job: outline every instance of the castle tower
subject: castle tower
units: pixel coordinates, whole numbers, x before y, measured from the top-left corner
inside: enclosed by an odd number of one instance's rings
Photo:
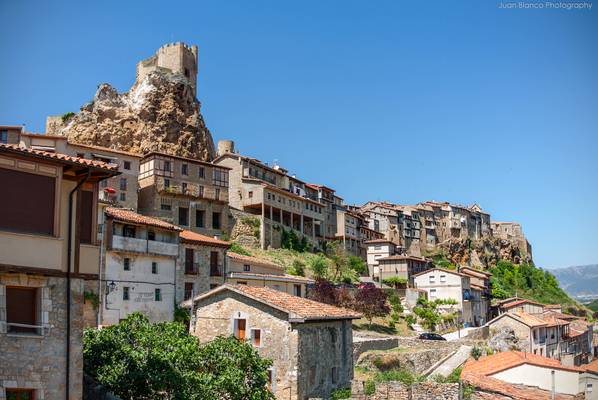
[[[193,89],[193,95],[197,95],[198,54],[197,45],[189,46],[181,42],[175,42],[160,47],[154,55],[146,59],[139,62],[136,69],[136,82],[141,82],[151,71],[162,70],[168,72],[182,74],[188,79]]]

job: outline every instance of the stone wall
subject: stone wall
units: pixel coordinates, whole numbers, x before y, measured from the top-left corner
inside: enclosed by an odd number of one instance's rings
[[[232,221],[229,225],[231,228],[230,236],[231,240],[236,242],[243,246],[253,248],[260,248],[260,236],[259,227],[257,233],[253,226],[246,221],[252,220],[250,221],[256,220],[259,222],[260,217],[231,207],[229,208]]]
[[[359,356],[365,352],[373,350],[387,350],[397,348],[399,343],[397,338],[387,337],[380,338],[366,337],[354,337],[353,344],[353,361],[356,362],[359,358]]]
[[[193,283],[194,296],[205,293],[210,290],[210,252],[218,252],[218,259],[223,265],[223,270],[226,263],[224,249],[221,247],[209,246],[185,243],[181,243],[179,247],[179,256],[177,260],[176,271],[176,292],[175,301],[178,304],[184,300],[185,283]],[[185,248],[193,249],[194,253],[194,262],[196,265],[197,274],[185,274]]]
[[[65,277],[51,277],[11,273],[1,273],[0,281],[0,399],[6,399],[5,388],[24,388],[35,389],[35,400],[64,400],[66,391],[65,360],[67,335],[66,330],[66,290],[67,282]],[[39,325],[45,326],[37,333],[7,333],[6,316],[6,286],[36,287],[38,291]],[[71,321],[71,356],[70,399],[79,400],[82,396],[82,370],[83,366],[82,345],[83,313],[83,281],[79,279],[71,279],[72,292]]]
[[[97,327],[98,323],[99,294],[99,282],[96,278],[96,280],[84,280],[84,293],[88,293],[92,296],[97,296],[98,303],[96,304],[90,299],[84,299],[83,314],[84,328],[88,328]]]
[[[446,383],[424,382],[417,383],[410,386],[405,385],[399,382],[386,382],[376,384],[375,393],[370,395],[364,394],[364,382],[354,381],[352,385],[352,395],[351,399],[356,400],[459,400],[460,387],[458,383]]]

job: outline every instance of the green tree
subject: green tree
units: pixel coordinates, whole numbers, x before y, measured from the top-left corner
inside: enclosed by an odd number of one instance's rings
[[[328,274],[328,263],[325,257],[321,255],[317,255],[311,258],[308,262],[308,266],[311,271],[312,275],[315,279],[325,279]]]
[[[368,270],[367,265],[364,260],[360,257],[349,255],[348,260],[350,268],[358,274],[363,275],[368,273]]]
[[[431,301],[429,301],[424,298],[419,298],[416,305],[413,309],[413,313],[417,315],[422,321],[423,326],[431,331],[435,331],[438,324],[443,321],[441,313],[437,306],[444,305],[452,305],[456,304],[456,301],[452,299],[438,299]]]
[[[267,373],[271,361],[261,359],[251,345],[239,341],[234,338],[221,337],[204,345],[200,345],[195,337],[188,335],[183,324],[172,322],[151,324],[146,317],[138,313],[134,313],[118,324],[100,330],[94,329],[85,329],[83,343],[84,371],[122,399],[167,399],[214,400],[226,398],[231,400],[252,399],[273,399],[271,393],[266,389]]]
[[[390,277],[382,279],[382,283],[388,286],[390,286],[396,289],[398,289],[401,287],[405,286],[407,283],[407,279],[401,277],[393,276],[395,277]]]

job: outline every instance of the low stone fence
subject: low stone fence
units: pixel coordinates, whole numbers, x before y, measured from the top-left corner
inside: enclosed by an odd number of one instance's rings
[[[352,395],[351,399],[356,400],[460,400],[460,385],[457,383],[446,383],[424,382],[414,384],[410,386],[404,385],[398,382],[392,382],[378,383],[374,394],[368,395],[364,394],[364,382],[354,381],[352,387]]]
[[[360,355],[367,351],[376,350],[388,350],[399,347],[399,342],[398,338],[390,337],[379,338],[369,337],[363,337],[355,336],[353,339],[353,361],[356,363]]]

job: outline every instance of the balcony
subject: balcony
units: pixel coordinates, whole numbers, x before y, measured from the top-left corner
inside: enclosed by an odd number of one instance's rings
[[[186,261],[185,264],[185,274],[193,275],[197,275],[200,267],[199,263],[195,263],[190,261]]]
[[[113,235],[112,248],[116,250],[120,250],[141,253],[150,253],[169,256],[178,256],[178,244],[156,241],[151,240]]]

